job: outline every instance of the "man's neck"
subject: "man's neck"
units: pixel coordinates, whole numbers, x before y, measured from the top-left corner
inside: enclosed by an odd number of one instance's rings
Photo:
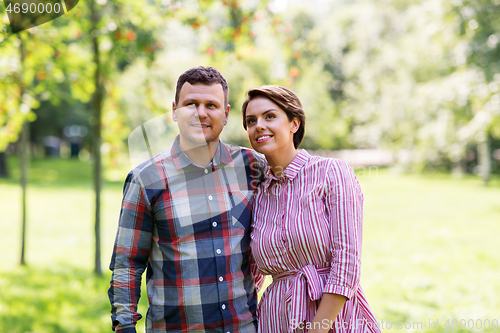
[[[208,166],[213,159],[217,150],[218,142],[209,142],[205,145],[199,146],[194,146],[190,144],[187,144],[181,139],[179,143],[180,147],[187,156],[196,164],[200,166],[204,167]]]

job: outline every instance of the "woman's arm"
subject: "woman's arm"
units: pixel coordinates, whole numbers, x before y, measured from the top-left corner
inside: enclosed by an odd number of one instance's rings
[[[325,333],[329,331],[338,314],[344,305],[347,299],[346,297],[341,295],[329,293],[324,293],[320,303],[320,305],[315,315],[308,331],[308,333]]]
[[[330,166],[327,176],[326,210],[330,219],[332,252],[332,262],[331,271],[324,288],[322,300],[308,332],[313,333],[328,332],[339,313],[347,300],[353,296],[359,285],[360,273],[361,238],[363,214],[363,196],[354,172],[345,162],[335,160]]]

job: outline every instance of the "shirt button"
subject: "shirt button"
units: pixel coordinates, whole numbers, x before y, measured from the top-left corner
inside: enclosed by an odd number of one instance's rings
[[[204,170],[205,174],[208,174],[208,170],[206,169]]]
[[[208,198],[209,200],[213,200],[213,196],[211,195],[209,195]]]
[[[217,249],[216,252],[217,254],[221,254],[222,251],[219,249]]]
[[[226,307],[225,303],[224,305],[223,303],[221,307],[222,309],[223,311]]]
[[[212,222],[212,227],[216,228],[215,227],[217,226],[217,222]]]
[[[221,275],[219,278],[220,283],[221,282],[225,281],[224,280],[224,279]],[[223,306],[224,306],[224,305],[223,304]]]

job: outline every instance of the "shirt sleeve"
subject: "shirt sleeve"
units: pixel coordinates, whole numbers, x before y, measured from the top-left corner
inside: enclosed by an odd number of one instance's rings
[[[153,220],[150,207],[144,189],[137,180],[132,171],[126,179],[118,229],[111,261],[109,269],[113,272],[108,293],[112,310],[112,327],[115,332],[136,333],[135,325],[142,317],[137,311],[137,305],[140,297],[142,276],[147,264],[151,247],[153,224]]]
[[[249,245],[250,269],[254,283],[255,286],[258,293],[260,291],[263,285],[265,280],[265,276],[262,274],[260,272],[257,265],[251,252],[251,248]]]
[[[330,224],[332,251],[331,270],[327,280],[323,291],[327,293],[331,293],[343,295],[349,299],[353,296],[359,286],[361,262],[362,223],[363,217],[363,197],[360,186],[354,172],[347,163],[340,160],[332,160],[329,166],[327,174],[326,195],[326,209],[329,216]]]

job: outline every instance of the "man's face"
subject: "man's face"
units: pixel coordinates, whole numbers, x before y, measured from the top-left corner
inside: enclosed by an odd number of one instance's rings
[[[180,91],[178,104],[173,103],[173,120],[178,123],[180,134],[181,145],[185,148],[192,148],[199,147],[211,142],[218,142],[220,134],[227,121],[230,106],[224,107],[224,93],[221,84],[215,84],[207,85],[199,83],[192,84],[185,82]]]

